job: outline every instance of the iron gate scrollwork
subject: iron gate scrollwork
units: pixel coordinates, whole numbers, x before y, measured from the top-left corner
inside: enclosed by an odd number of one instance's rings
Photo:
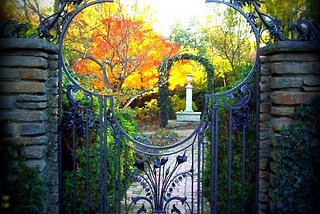
[[[231,213],[233,200],[232,195],[234,172],[233,161],[235,146],[241,156],[240,167],[241,204],[239,212],[246,213],[247,169],[247,149],[254,150],[255,157],[254,170],[254,202],[249,205],[255,206],[254,212],[258,213],[258,177],[259,137],[258,131],[259,118],[255,116],[259,111],[259,88],[260,44],[261,34],[267,29],[271,34],[270,38],[276,40],[286,40],[281,34],[281,29],[276,19],[260,12],[258,0],[207,0],[206,3],[217,3],[225,5],[235,10],[243,16],[248,23],[255,37],[256,48],[254,65],[248,75],[242,82],[229,91],[205,95],[205,105],[200,122],[193,132],[183,140],[167,146],[153,146],[132,137],[126,132],[117,117],[114,104],[113,96],[93,92],[82,86],[76,80],[71,74],[72,70],[67,66],[63,50],[64,40],[73,20],[79,13],[92,6],[105,3],[111,4],[112,0],[102,0],[86,3],[70,14],[64,9],[68,1],[63,1],[61,11],[51,19],[47,19],[37,36],[51,38],[49,32],[55,25],[59,18],[63,18],[63,28],[59,38],[59,50],[60,84],[59,88],[60,118],[60,212],[72,213],[170,213],[219,213],[221,199],[227,203],[226,213]],[[219,152],[225,152],[228,159],[225,199],[219,198],[220,185],[219,176]],[[308,21],[295,23],[294,27],[299,31],[297,40],[304,40],[319,36],[317,31],[312,30]],[[226,129],[228,133],[224,141],[220,141],[220,122],[219,113],[224,109],[227,113]],[[61,164],[67,160],[63,158],[64,143],[71,152],[71,165],[68,169],[72,173],[62,176],[63,171],[68,167]],[[255,126],[256,134],[253,147],[248,147],[246,137],[249,126]],[[240,8],[248,3],[253,4],[254,11],[246,13]],[[128,192],[130,183],[137,183],[140,189],[138,192]],[[208,181],[204,176],[204,172],[209,169],[210,177]],[[221,144],[227,145],[226,151],[221,151]],[[303,22],[308,24],[307,29],[302,26]],[[98,111],[93,111],[93,106],[98,106]],[[257,22],[258,16],[261,21],[261,26]],[[252,106],[254,98],[257,106]],[[204,194],[209,188],[210,194]],[[99,162],[92,162],[98,157]],[[221,104],[226,108],[221,110]],[[210,161],[205,161],[208,155]],[[94,145],[93,141],[99,142]],[[59,25],[57,31],[59,35]]]
[[[246,130],[254,121],[254,115],[249,106],[253,96],[252,87],[249,82],[259,70],[259,34],[252,19],[242,11],[239,5],[226,1],[207,1],[224,4],[236,10],[246,18],[256,37],[257,46],[255,63],[247,77],[236,87],[224,93],[205,95],[205,105],[200,122],[193,132],[183,140],[167,146],[153,146],[135,139],[125,131],[118,120],[115,110],[113,97],[93,92],[85,88],[74,79],[64,59],[63,46],[68,28],[76,16],[90,6],[111,1],[98,1],[85,4],[69,15],[59,37],[60,88],[60,165],[63,160],[62,152],[63,144],[67,144],[71,152],[72,165],[69,169],[72,174],[60,176],[60,194],[61,211],[76,213],[197,213],[218,213],[219,169],[219,109],[222,102],[227,107],[228,115],[228,136],[226,137],[228,145],[228,174],[227,211],[231,214],[232,198],[232,154],[234,141],[232,137],[235,131],[241,133],[241,167],[241,212],[245,214],[246,170]],[[210,175],[209,184],[210,194],[205,197],[206,186],[204,172],[209,167]],[[129,186],[135,182],[139,188],[139,192],[129,192]],[[66,111],[62,109],[64,95],[68,104]],[[62,85],[62,72],[67,76],[66,85]],[[204,140],[206,133],[210,133],[208,141]],[[205,163],[205,157],[210,155],[210,161]],[[100,158],[98,164],[92,160],[96,157]],[[93,106],[98,106],[98,112],[93,111]],[[100,142],[96,145],[92,142]],[[96,194],[98,188],[100,194]],[[69,139],[63,138],[68,135]]]

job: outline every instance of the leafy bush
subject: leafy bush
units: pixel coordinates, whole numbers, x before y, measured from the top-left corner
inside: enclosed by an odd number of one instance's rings
[[[101,160],[100,151],[100,145],[97,143],[90,144],[89,155],[90,193],[90,213],[98,213],[100,208],[100,182],[102,181],[100,178],[100,164]],[[76,204],[77,212],[82,213],[86,213],[86,148],[82,147],[77,150],[76,157],[77,161],[76,178]],[[106,166],[107,174],[106,183],[108,188],[108,192],[107,196],[109,201],[108,205],[108,209],[112,210],[114,206],[113,202],[115,193],[114,187],[116,182],[114,178],[115,174],[117,173],[114,168],[114,163],[116,159],[115,154],[117,149],[110,145],[108,145],[107,168]],[[63,187],[64,203],[65,213],[72,213],[73,205],[73,171],[71,170],[69,171],[65,171],[63,175],[64,179]],[[122,183],[121,187],[123,195],[124,191],[124,174],[122,168],[122,175],[121,177]],[[124,158],[122,153],[121,162],[123,163]],[[132,160],[132,158],[128,157]]]
[[[172,104],[174,113],[175,112],[177,112],[185,110],[186,106],[186,98],[181,98],[176,94],[170,97]],[[196,102],[192,102],[192,107],[194,111],[197,111],[198,109],[195,103]]]
[[[283,130],[278,138],[275,153],[278,158],[275,162],[275,173],[274,180],[273,199],[275,202],[274,213],[301,213],[305,214],[312,213],[320,213],[319,205],[320,191],[319,183],[320,161],[319,159],[320,155],[319,131],[315,129],[320,128],[320,109],[319,111],[320,102],[318,98],[298,108],[296,112],[292,117],[295,122],[288,128]]]
[[[45,182],[39,177],[39,168],[29,168],[25,166],[25,160],[21,154],[21,150],[23,147],[23,145],[17,145],[9,143],[5,143],[1,142],[0,147],[0,164],[1,162],[0,171],[0,197],[1,202],[0,213],[37,213],[41,212],[43,200],[46,195],[46,191]]]
[[[130,171],[134,162],[133,157],[133,151],[129,149],[126,153],[125,145],[131,143],[120,137],[120,155],[118,153],[118,144],[115,144],[115,137],[110,127],[102,131],[107,133],[107,155],[106,159],[107,165],[105,168],[107,177],[101,180],[100,175],[101,160],[104,158],[101,157],[99,129],[100,107],[97,99],[93,98],[93,105],[87,110],[77,108],[71,105],[67,106],[65,105],[63,111],[62,125],[63,153],[63,186],[64,208],[66,213],[72,213],[73,205],[73,159],[72,155],[73,149],[73,139],[75,139],[76,149],[76,183],[75,187],[76,191],[76,206],[77,212],[82,213],[86,212],[86,187],[87,171],[86,164],[89,159],[89,173],[90,213],[98,213],[100,209],[100,183],[105,181],[108,189],[107,195],[108,199],[108,206],[109,210],[113,210],[115,195],[118,193],[116,188],[118,179],[118,172],[114,165],[119,156],[120,158],[120,177],[122,197],[125,192],[125,188],[128,187],[128,183],[124,183],[130,179],[125,179],[125,168]],[[115,109],[115,115],[122,128],[130,135],[134,136],[136,132],[136,126],[134,122],[135,115],[133,110],[129,108],[119,110]],[[86,120],[87,114],[93,115],[89,122],[89,135],[88,137],[85,129],[86,125]],[[73,96],[80,99],[84,106],[88,100],[80,98],[84,96],[82,92]],[[89,140],[88,145],[89,158],[87,159],[87,149],[86,140],[87,136]],[[75,133],[73,133],[73,126],[75,126]]]
[[[136,109],[136,119],[143,123],[152,124],[156,124],[158,120],[159,116],[159,109],[158,104],[156,99],[151,99],[150,101],[146,102],[145,102],[144,106]]]

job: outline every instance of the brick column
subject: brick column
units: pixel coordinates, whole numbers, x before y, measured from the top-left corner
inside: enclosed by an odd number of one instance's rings
[[[57,107],[58,99],[58,62],[57,47],[43,40],[27,39],[0,39],[0,46],[0,123],[6,122],[6,135],[1,141],[8,141],[14,143],[22,143],[26,145],[23,149],[22,152],[26,159],[26,165],[29,167],[39,167],[39,174],[46,184],[48,192],[47,196],[44,200],[44,204],[43,213],[58,213],[58,134],[57,125],[58,111]]]
[[[285,41],[269,45],[262,50],[261,59],[261,93],[260,98],[261,102],[260,107],[260,145],[259,188],[259,213],[272,213],[272,209],[273,205],[272,196],[275,156],[273,151],[276,146],[276,137],[283,127],[287,126],[293,121],[290,117],[294,112],[296,107],[306,102],[316,95],[319,95],[320,87],[320,42],[293,42]]]

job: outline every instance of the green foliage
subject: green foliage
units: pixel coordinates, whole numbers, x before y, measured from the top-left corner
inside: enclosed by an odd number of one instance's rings
[[[99,191],[99,178],[100,160],[99,162],[100,156],[99,151],[98,144],[90,144],[89,163],[89,172],[91,176],[90,179],[90,189],[91,207],[92,211],[96,211],[99,207],[99,202],[100,198]],[[85,210],[86,200],[86,147],[81,147],[77,150],[76,157],[77,161],[76,180],[76,207],[79,212],[84,213],[86,209]],[[66,213],[72,213],[73,191],[73,175],[72,171],[64,171],[63,176],[63,184],[64,208]],[[97,161],[97,156],[99,158]]]
[[[176,95],[170,96],[170,100],[171,99],[173,106],[173,111],[176,112],[182,111],[184,110],[186,105],[186,101],[185,99],[181,99],[178,95],[179,94],[174,94]]]
[[[273,200],[276,201],[274,213],[318,213],[320,212],[318,204],[320,196],[319,180],[320,164],[319,158],[320,154],[319,133],[317,129],[320,125],[320,112],[319,107],[320,103],[318,98],[298,108],[295,114],[292,116],[295,122],[288,128],[283,130],[277,140],[276,153],[277,159],[275,162],[275,174],[274,181]]]
[[[228,175],[229,153],[228,130],[229,122],[228,124],[229,117],[227,108],[222,100],[219,104],[219,114],[218,157],[218,208],[220,213],[227,213],[227,206],[228,184],[229,179]],[[241,209],[242,167],[242,143],[243,141],[242,130],[232,132],[232,163],[231,167],[232,171],[231,194],[231,213],[240,213]],[[252,123],[246,131],[246,148],[245,165],[246,169],[245,178],[245,207],[246,213],[253,213],[255,192],[255,182],[254,178],[255,172],[255,129],[255,125]],[[211,173],[211,131],[207,131],[205,136],[209,143],[205,149],[205,155],[204,184],[205,187],[204,192],[205,197],[210,201],[211,195],[211,180],[212,182]]]
[[[125,167],[130,171],[134,162],[132,150],[126,150],[126,146],[132,143],[120,137],[120,153],[119,155],[118,144],[115,144],[115,137],[109,126],[106,131],[107,135],[107,154],[106,163],[107,161],[106,171],[107,177],[102,181],[100,177],[100,172],[101,160],[105,159],[101,157],[99,129],[100,107],[99,99],[93,96],[93,100],[89,99],[84,99],[84,95],[83,91],[79,90],[71,94],[82,106],[88,106],[92,100],[92,105],[88,110],[94,118],[89,119],[89,168],[90,182],[89,186],[90,198],[90,212],[95,213],[99,212],[100,206],[100,183],[105,181],[108,188],[108,202],[109,210],[112,210],[114,206],[114,200],[116,192],[115,187],[119,179],[121,183],[122,197],[129,183],[125,183]],[[64,208],[66,213],[72,213],[73,205],[73,176],[72,163],[73,139],[75,136],[76,150],[76,202],[77,212],[82,213],[86,212],[86,173],[87,153],[85,128],[86,124],[85,120],[86,116],[83,110],[76,108],[72,110],[67,99],[65,93],[62,97],[63,103],[63,113],[62,124],[66,124],[65,127],[76,125],[76,133],[72,133],[72,128],[68,129],[64,128],[62,137],[63,145],[63,186]],[[136,125],[134,121],[135,113],[130,107],[125,109],[114,109],[116,118],[123,129],[131,136],[136,135]],[[121,176],[118,180],[118,174],[115,167],[116,162],[120,157],[120,172]],[[106,104],[108,109],[111,104],[109,99]],[[68,84],[66,77],[63,81]],[[73,114],[76,113],[77,117],[75,119]],[[64,93],[67,91],[64,86]]]
[[[100,178],[100,164],[101,160],[100,151],[100,145],[97,143],[90,144],[89,155],[90,191],[90,212],[95,213],[99,211],[100,205],[100,182],[103,182]],[[82,147],[77,150],[76,157],[77,161],[76,178],[76,206],[79,213],[86,213],[86,148]],[[113,200],[115,192],[113,189],[115,182],[114,177],[116,172],[113,166],[116,159],[114,155],[115,153],[115,148],[109,145],[108,146],[108,152],[107,161],[108,165],[107,170],[107,179],[106,177],[107,186],[110,188],[108,192],[108,199],[112,202],[108,204],[110,210],[114,207]],[[65,213],[72,213],[73,191],[73,171],[69,171],[65,171],[63,175],[64,179],[63,187],[64,203]],[[122,190],[124,189],[124,185],[122,185]],[[110,138],[113,136],[107,136]]]
[[[320,13],[318,9],[314,9],[316,8],[320,8],[320,1],[318,0],[306,0],[306,18],[310,20],[314,23],[318,30],[320,27]]]
[[[1,162],[0,171],[0,192],[1,202],[0,213],[39,213],[42,208],[43,199],[45,198],[47,190],[46,189],[45,184],[39,175],[39,168],[29,168],[25,166],[25,160],[21,154],[21,151],[24,145],[19,145],[8,143],[1,142],[0,147],[0,164]]]
[[[137,126],[135,122],[135,118],[136,114],[134,110],[130,108],[126,108],[126,109],[115,110],[115,115],[118,121],[121,126],[126,132],[130,136],[134,136],[136,132],[137,128]]]
[[[173,107],[173,111],[176,112],[183,111],[186,107],[186,102],[185,98],[180,98],[178,94],[174,94],[176,95],[170,96],[170,99],[172,103]],[[195,103],[196,102],[192,102],[192,107],[194,111],[197,111],[198,109]]]
[[[145,102],[144,106],[136,109],[136,119],[144,123],[151,124],[155,124],[153,123],[157,122],[159,113],[159,108],[156,99],[152,99],[149,101]]]
[[[89,163],[90,185],[90,212],[95,213],[99,211],[100,207],[100,183],[104,181],[100,177],[100,172],[101,160],[99,136],[95,135],[91,139],[89,146]],[[118,173],[114,166],[119,156],[117,144],[114,144],[115,140],[112,132],[108,127],[107,134],[108,132],[107,141],[107,165],[106,169],[107,177],[105,180],[107,182],[108,192],[109,209],[112,210],[114,206],[114,198],[117,191],[115,187],[118,177]],[[83,213],[86,211],[86,155],[87,149],[84,145],[76,149],[76,206],[78,212]],[[132,149],[125,152],[125,145],[131,143],[121,138],[120,143],[120,151],[121,149],[120,158],[121,183],[122,197],[125,192],[125,190],[129,185],[129,179],[125,184],[125,174],[124,172],[126,166],[128,170],[132,170],[132,163],[134,163],[133,153]],[[63,182],[64,207],[66,213],[72,213],[73,193],[73,170],[65,170],[63,174],[64,181]],[[136,132],[136,127],[133,120],[134,118],[133,110],[127,109],[126,110],[116,111],[116,117],[123,128],[129,135],[134,136]],[[125,166],[125,161],[127,165]]]
[[[197,26],[201,25],[200,24],[196,19],[195,17],[192,17],[189,22],[188,28],[187,29],[179,22],[175,23],[171,28],[170,37],[171,42],[173,42],[182,46],[182,49],[184,49],[188,51],[192,50],[196,50],[199,56],[200,55],[205,55],[206,51],[206,47],[204,43],[205,35],[198,31],[197,30]]]
[[[242,67],[248,63],[253,61],[253,57],[255,53],[255,43],[250,39],[253,35],[245,18],[238,12],[232,8],[225,8],[225,10],[216,10],[208,21],[207,25],[202,28],[202,33],[206,35],[206,44],[208,57],[212,62],[215,68],[215,78],[218,80],[216,86],[221,85],[227,87],[236,82],[240,77],[239,75]],[[217,22],[218,17],[224,17],[222,20]]]

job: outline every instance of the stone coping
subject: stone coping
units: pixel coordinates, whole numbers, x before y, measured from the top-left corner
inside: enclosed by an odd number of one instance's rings
[[[42,51],[55,54],[58,53],[58,45],[53,44],[47,41],[41,39],[21,38],[1,38],[0,41],[0,49],[4,50],[21,49],[27,49],[42,50]]]
[[[261,49],[261,55],[265,55],[274,54],[280,52],[320,52],[320,41],[304,41],[300,42],[296,41],[278,41],[280,42],[273,43]]]

